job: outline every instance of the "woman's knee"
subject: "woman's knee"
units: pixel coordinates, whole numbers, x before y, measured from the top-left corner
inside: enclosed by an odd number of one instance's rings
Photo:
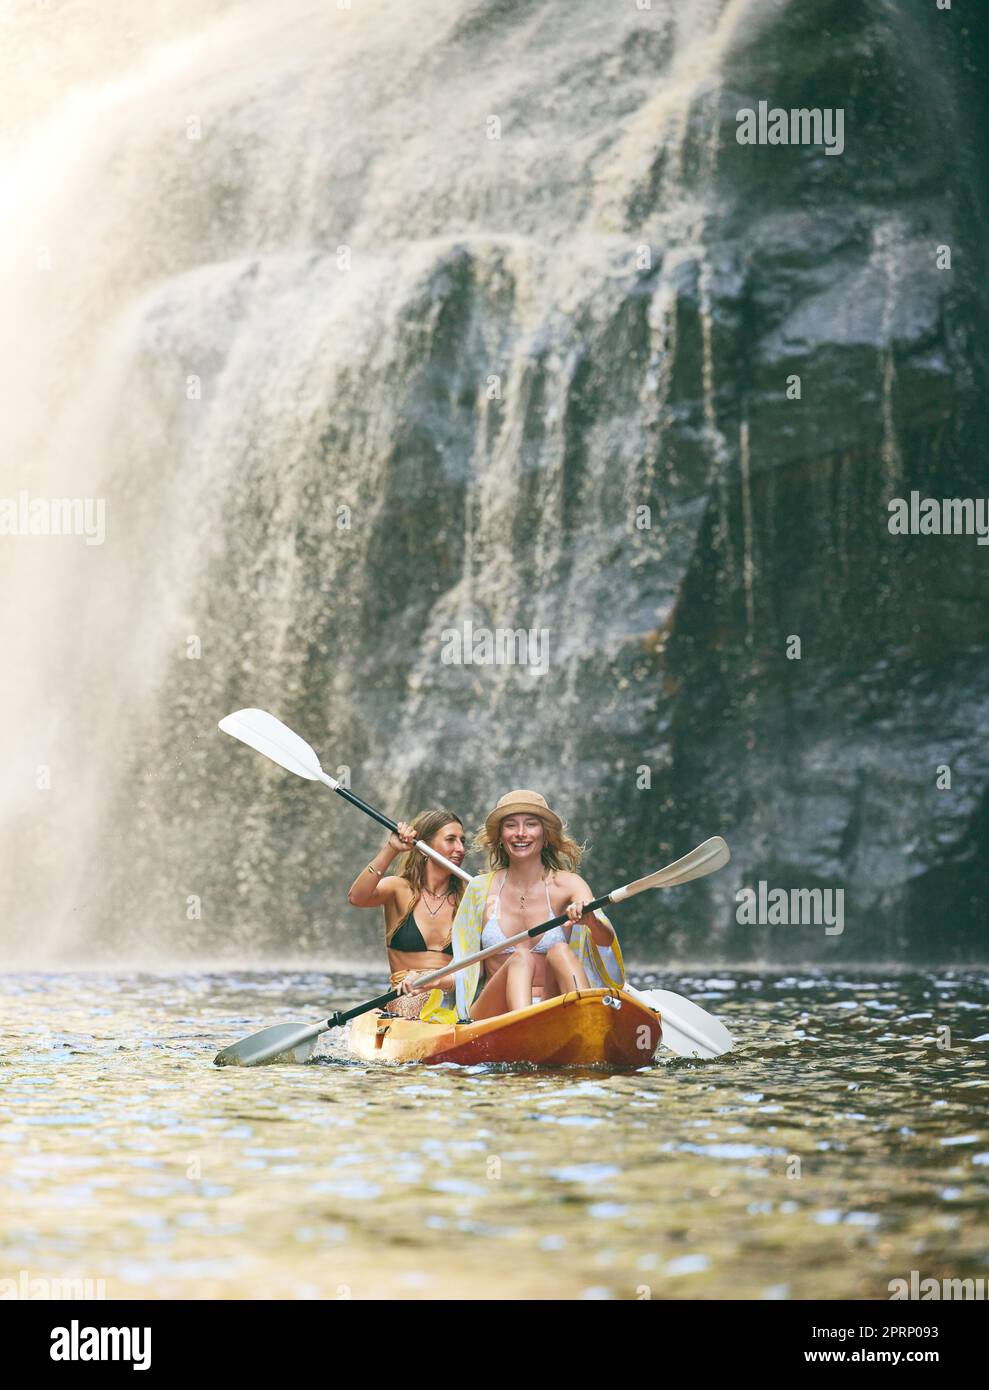
[[[508,963],[508,968],[515,974],[525,975],[530,978],[535,974],[535,961],[531,952],[516,952]]]

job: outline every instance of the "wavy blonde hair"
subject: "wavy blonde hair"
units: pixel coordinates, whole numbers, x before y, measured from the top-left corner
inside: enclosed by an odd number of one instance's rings
[[[543,827],[544,841],[541,851],[541,860],[544,867],[551,870],[576,870],[582,859],[586,847],[570,837],[565,822],[559,831],[555,825],[533,812],[524,811],[511,814],[535,815]],[[485,852],[490,870],[507,869],[510,861],[501,839],[501,831],[506,815],[498,824],[494,837],[490,835],[485,825],[481,826],[474,839],[473,848]]]
[[[414,848],[405,854],[400,862],[398,875],[411,886],[413,897],[408,912],[386,935],[386,945],[418,903],[422,894],[427,858],[420,850]],[[449,809],[437,808],[420,811],[410,823],[418,840],[428,843],[448,823],[457,823],[463,828],[463,820]],[[448,896],[454,897],[454,917],[458,908],[467,884],[451,873],[448,879]],[[443,947],[451,943],[447,939]]]

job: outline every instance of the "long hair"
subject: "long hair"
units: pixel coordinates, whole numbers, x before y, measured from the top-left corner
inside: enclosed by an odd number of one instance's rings
[[[453,822],[463,826],[462,818],[444,807],[420,811],[410,823],[415,832],[417,840],[427,843],[448,823]],[[397,874],[411,886],[413,896],[408,912],[413,912],[422,895],[427,857],[419,850],[414,848],[403,856]],[[454,899],[454,916],[459,907],[466,885],[458,876],[450,874],[448,880],[448,895]],[[386,942],[390,942],[401,921],[386,935]]]
[[[537,816],[543,828],[544,838],[541,854],[541,860],[544,867],[551,870],[576,870],[582,859],[585,847],[574,840],[569,834],[565,823],[560,831],[542,816]],[[486,825],[482,825],[475,837],[473,848],[486,853],[489,867],[493,870],[509,867],[510,860],[501,838],[502,819],[493,836],[489,834]],[[535,813],[525,812],[520,814],[530,815]]]

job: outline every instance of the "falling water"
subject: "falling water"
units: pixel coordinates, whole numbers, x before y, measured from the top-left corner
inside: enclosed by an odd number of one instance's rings
[[[601,552],[626,532],[638,452],[636,430],[578,416],[590,338],[639,332],[626,317],[637,276],[634,245],[654,235],[672,268],[691,246],[663,244],[676,217],[696,237],[704,212],[683,172],[692,100],[714,73],[747,6],[734,0],[685,15],[672,5],[571,20],[555,5],[514,23],[490,8],[451,2],[412,16],[395,3],[339,9],[314,3],[189,6],[162,33],[147,16],[134,49],[109,51],[106,72],[79,61],[5,146],[7,303],[2,368],[16,409],[3,422],[14,491],[107,499],[107,545],[21,538],[0,557],[4,575],[5,728],[18,731],[5,761],[4,832],[16,849],[6,908],[35,953],[98,943],[218,950],[221,941],[294,944],[266,920],[290,871],[329,894],[344,888],[350,848],[374,838],[331,807],[301,804],[270,769],[213,746],[214,721],[232,705],[259,702],[297,720],[333,766],[406,812],[425,795],[460,794],[473,818],[505,770],[522,718],[529,776],[572,798],[585,776],[582,692],[590,652],[607,656],[656,623],[652,613],[630,613],[626,633],[598,631]],[[436,659],[440,632],[468,620],[550,629],[553,672],[445,669]],[[671,76],[658,84],[668,142],[663,224],[623,212],[656,143],[657,58]],[[622,64],[626,118],[619,126],[596,119],[583,94]],[[311,844],[287,843],[270,803],[287,794]],[[461,687],[461,717],[437,719],[444,685]],[[627,396],[636,412],[644,361],[634,357]],[[382,575],[389,543],[406,572]],[[494,45],[499,60],[477,68],[483,46]],[[309,897],[324,928],[335,914]],[[46,41],[39,19],[21,41]],[[370,655],[388,650],[380,680]],[[652,295],[671,302],[662,275]]]
[[[631,828],[647,825],[651,851],[668,848],[667,792],[647,805],[635,768],[667,765],[673,688],[663,657],[711,506],[723,576],[752,563],[752,525],[737,556],[726,517],[738,420],[723,418],[733,380],[719,381],[721,267],[711,250],[734,119],[733,67],[790,8],[757,0],[508,6],[444,0],[417,7],[381,0],[339,8],[322,0],[180,1],[167,7],[61,5],[50,13],[24,5],[9,28],[0,116],[0,251],[3,496],[105,498],[108,540],[18,536],[1,545],[3,951],[14,961],[244,954],[368,956],[342,906],[348,880],[379,832],[332,800],[216,734],[216,720],[241,704],[269,707],[316,745],[326,767],[396,815],[447,800],[475,825],[494,795],[519,782],[541,786],[591,843],[592,882],[640,863]],[[550,669],[444,664],[443,632],[465,624],[549,630]],[[637,506],[650,507],[653,530],[635,530]]]

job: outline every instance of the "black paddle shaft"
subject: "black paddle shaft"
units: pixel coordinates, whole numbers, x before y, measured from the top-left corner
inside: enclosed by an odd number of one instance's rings
[[[398,827],[396,822],[383,815],[349,790],[337,784],[333,789],[339,795],[393,833],[397,832]]]
[[[336,1012],[327,1019],[327,1028],[339,1027],[367,1012],[377,1009],[382,1009],[388,1004],[401,997],[401,991],[396,989],[342,1012]],[[527,935],[533,938],[555,927],[566,923],[569,919],[566,914],[562,914],[528,930]],[[611,901],[611,895],[604,895],[585,905],[585,913],[599,909]],[[376,818],[387,824],[376,812],[372,812]],[[357,799],[353,798],[359,805],[364,806]],[[349,793],[344,793],[350,800]]]

